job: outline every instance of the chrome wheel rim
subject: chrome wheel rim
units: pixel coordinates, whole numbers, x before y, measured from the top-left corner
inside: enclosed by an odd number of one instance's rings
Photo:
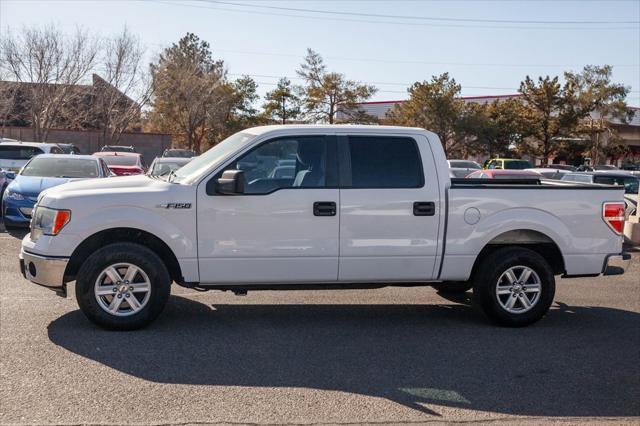
[[[94,289],[95,297],[100,307],[106,312],[115,316],[127,316],[135,314],[142,310],[146,305],[150,299],[151,289],[150,281],[146,273],[138,266],[128,263],[118,263],[106,267],[98,276],[95,282]]]
[[[501,275],[496,285],[496,293],[497,299],[502,308],[506,311],[513,314],[520,314],[531,310],[538,302],[540,298],[542,288],[540,279],[537,273],[532,269],[526,266],[518,265],[510,268]]]

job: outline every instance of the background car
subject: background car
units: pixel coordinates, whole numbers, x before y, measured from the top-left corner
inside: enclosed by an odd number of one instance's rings
[[[482,169],[482,167],[477,163],[473,161],[467,160],[459,160],[454,159],[446,161],[449,165],[450,177],[463,178],[474,171]]]
[[[479,170],[468,175],[466,178],[494,179],[539,179],[543,177],[541,174],[534,171],[522,170],[510,170],[496,169],[490,170],[486,169],[484,170]]]
[[[42,154],[63,154],[62,150],[57,144],[33,142],[3,142],[0,146],[0,168],[4,170],[9,180],[12,180],[15,174],[34,156]]]
[[[183,149],[167,149],[163,151],[162,157],[168,157],[191,158],[195,156],[197,156],[196,155],[195,151],[191,150]]]
[[[100,152],[129,152],[134,153],[136,152],[134,147],[133,146],[111,145],[106,145],[101,148]]]
[[[81,154],[80,149],[73,144],[69,143],[58,143],[57,145],[62,149],[65,154],[74,154],[78,155]]]
[[[637,196],[640,185],[640,177],[632,175],[623,171],[618,171],[614,172],[580,172],[568,174],[562,177],[561,181],[572,182],[589,183],[613,185],[617,185],[624,186],[625,190],[625,202],[626,206],[625,211],[626,216],[634,215],[637,209]]]
[[[520,159],[497,158],[489,160],[486,164],[486,169],[501,169],[518,170],[522,170],[526,169],[533,168],[533,166],[529,161]]]
[[[565,170],[552,168],[550,167],[545,167],[541,168],[536,168],[524,169],[526,170],[535,172],[541,174],[544,178],[549,179],[559,180],[566,174],[572,172]]]
[[[15,178],[7,187],[2,202],[2,215],[4,223],[6,229],[28,226],[31,218],[32,211],[40,193],[44,190],[73,180],[108,177],[110,173],[104,162],[99,158],[92,156],[61,154],[57,155],[43,154],[34,157],[26,164]]]
[[[147,172],[148,176],[163,176],[168,174],[172,171],[176,170],[191,161],[191,158],[169,157],[156,157],[150,166]]]
[[[101,152],[95,153],[93,155],[103,159],[107,166],[115,175],[120,176],[143,174],[145,172],[141,157],[141,154],[128,152]]]
[[[545,165],[541,166],[544,168],[548,168],[573,172],[577,171],[577,167],[572,165],[562,164],[553,164],[549,165]]]
[[[592,169],[595,171],[603,171],[620,170],[617,166],[611,165],[606,165],[602,164],[600,165],[596,165],[592,166]]]

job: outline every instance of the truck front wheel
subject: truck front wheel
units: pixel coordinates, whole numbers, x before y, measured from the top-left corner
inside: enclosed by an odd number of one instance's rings
[[[86,259],[79,271],[76,280],[76,297],[81,310],[94,323],[104,328],[115,330],[131,330],[143,327],[150,323],[160,314],[167,302],[170,292],[171,278],[164,263],[155,252],[139,244],[122,242],[110,244],[98,250]]]
[[[555,290],[555,281],[552,268],[544,258],[534,251],[520,247],[506,247],[497,250],[483,259],[474,277],[474,299],[489,318],[498,324],[508,326],[526,326],[539,320],[545,315],[553,301]]]

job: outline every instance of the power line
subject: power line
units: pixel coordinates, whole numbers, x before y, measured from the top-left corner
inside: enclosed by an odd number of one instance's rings
[[[207,2],[207,6],[195,4],[166,1],[157,1],[160,4],[225,11],[244,14],[248,14],[289,17],[325,21],[338,21],[362,23],[390,25],[415,26],[424,27],[450,27],[480,29],[509,29],[532,30],[587,30],[591,31],[598,30],[637,30],[637,26],[623,27],[578,27],[568,28],[548,26],[542,27],[520,26],[498,26],[457,24],[447,23],[442,24],[429,22],[427,23],[390,21],[353,19],[336,17],[320,16],[314,16],[263,11],[234,9],[212,6],[210,5],[214,3]]]
[[[517,64],[495,63],[474,63],[452,62],[429,61],[411,60],[368,58],[346,57],[326,56],[325,59],[349,61],[408,64],[436,65],[459,66],[477,66],[500,67],[540,68],[570,68],[579,67],[582,65],[556,64]],[[217,52],[222,52],[238,54],[270,56],[289,57],[302,58],[301,54],[267,52],[245,51],[218,49]],[[639,67],[640,64],[619,64],[611,66],[618,67]]]
[[[438,21],[451,22],[486,23],[530,24],[571,25],[589,25],[612,24],[640,24],[640,21],[627,21],[623,20],[607,21],[568,21],[546,20],[512,20],[465,18],[437,17],[413,16],[364,13],[358,12],[333,11],[275,6],[270,6],[214,0],[196,0],[202,2],[209,3],[274,10],[292,11],[309,13],[351,16],[356,16],[380,18],[386,18],[416,20]]]

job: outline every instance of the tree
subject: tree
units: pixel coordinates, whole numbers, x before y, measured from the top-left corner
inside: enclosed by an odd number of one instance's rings
[[[524,106],[520,99],[509,98],[502,100],[497,100],[480,106],[484,118],[479,124],[477,132],[479,151],[487,154],[490,158],[496,155],[505,155],[514,148],[521,146],[523,142],[523,136],[527,128],[527,124],[524,118]]]
[[[121,134],[131,126],[139,123],[141,110],[149,101],[151,94],[151,85],[146,71],[142,66],[144,51],[140,43],[139,38],[131,34],[126,27],[116,38],[105,41],[102,60],[104,67],[103,78],[94,75],[94,95],[93,112],[96,117],[96,127],[102,130],[104,144],[116,143],[119,139]]]
[[[570,89],[561,85],[557,76],[553,78],[546,76],[545,78],[539,77],[536,84],[528,75],[520,85],[519,92],[523,95],[524,105],[524,117],[526,121],[526,135],[534,137],[541,145],[541,149],[533,149],[535,154],[542,155],[544,164],[548,163],[550,155],[558,149],[561,137],[570,136],[578,121],[578,114],[571,101]]]
[[[56,27],[48,26],[41,29],[24,28],[18,35],[8,30],[0,40],[0,66],[15,82],[24,83],[20,89],[25,99],[33,129],[33,136],[36,141],[46,141],[50,130],[64,118],[72,120],[75,116],[75,111],[69,110],[75,105],[82,102],[82,94],[74,87],[83,81],[94,66],[98,52],[98,41],[88,36],[86,31],[79,29],[68,38]]]
[[[217,111],[224,109],[230,104],[231,93],[226,80],[226,71],[222,60],[214,60],[208,43],[199,39],[195,34],[187,33],[179,42],[164,50],[156,63],[151,64],[151,73],[153,89],[152,108],[149,118],[152,129],[174,134],[179,143],[199,153],[205,140],[211,141],[211,134],[221,130],[210,127],[219,123]]]
[[[375,94],[377,89],[371,85],[361,84],[345,78],[344,74],[333,72],[327,72],[322,57],[312,49],[307,49],[307,54],[297,73],[304,81],[301,96],[305,114],[311,121],[335,123],[339,112],[346,118],[342,121],[365,121],[366,117],[362,110],[358,107],[357,103],[365,101]]]
[[[630,89],[622,84],[616,84],[611,81],[612,73],[612,67],[608,65],[600,66],[587,65],[580,73],[565,72],[567,94],[580,121],[577,131],[580,135],[585,135],[590,141],[591,145],[590,152],[594,164],[598,164],[599,158],[603,151],[602,135],[608,132],[608,140],[615,144],[615,131],[610,124],[610,119],[618,119],[625,122],[631,118],[631,112],[627,107],[625,100]],[[613,148],[607,151],[618,152],[619,148]]]
[[[416,82],[408,90],[410,96],[408,100],[395,106],[389,113],[387,117],[391,124],[420,127],[430,130],[437,134],[440,139],[446,154],[470,152],[473,148],[465,146],[476,141],[474,137],[478,130],[480,117],[478,108],[471,104],[467,105],[459,98],[461,87],[447,72],[438,76],[433,76],[431,81]]]
[[[209,121],[211,129],[217,130],[210,135],[210,143],[214,144],[230,135],[248,127],[262,124],[260,115],[255,107],[255,103],[259,97],[257,93],[258,84],[250,77],[246,75],[234,81],[226,83],[224,88],[226,101],[220,104],[217,112],[212,113]]]
[[[301,111],[299,98],[296,94],[296,90],[291,84],[290,80],[286,78],[281,78],[278,83],[276,88],[266,94],[265,99],[266,101],[263,106],[265,116],[273,120],[277,120],[283,124],[286,124],[287,120],[295,120],[299,116]]]

